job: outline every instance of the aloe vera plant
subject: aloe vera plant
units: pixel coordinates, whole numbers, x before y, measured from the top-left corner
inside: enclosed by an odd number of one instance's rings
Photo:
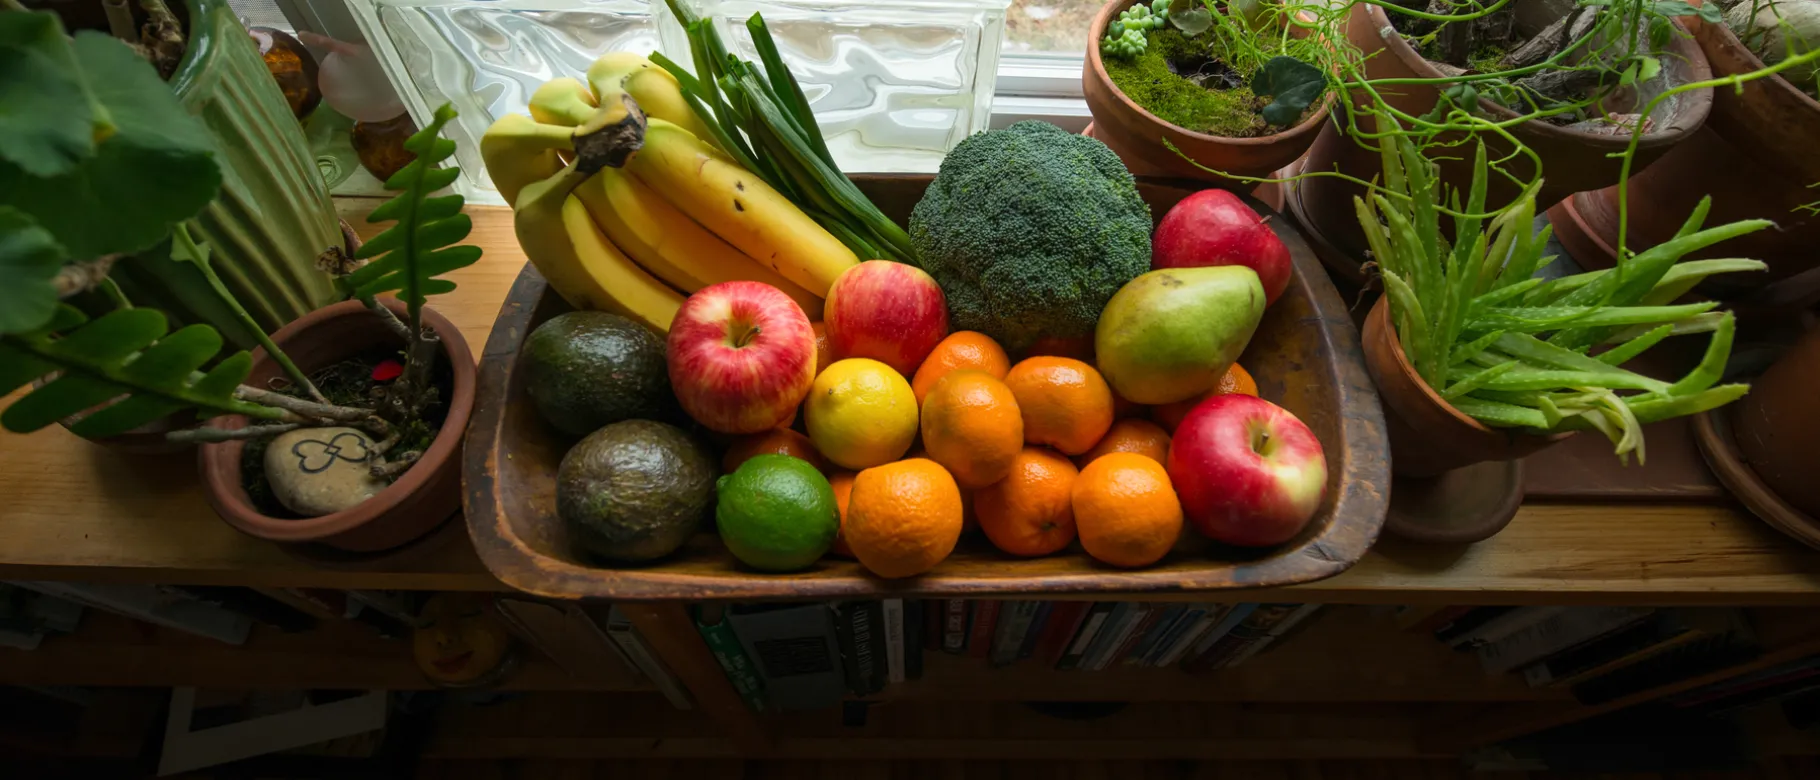
[[[1379,144],[1385,177],[1368,198],[1355,197],[1355,208],[1388,296],[1391,317],[1406,355],[1419,376],[1449,404],[1488,426],[1548,433],[1594,428],[1610,438],[1620,458],[1645,455],[1640,425],[1719,407],[1745,394],[1747,384],[1718,384],[1732,346],[1733,314],[1715,311],[1716,302],[1672,304],[1707,275],[1766,268],[1762,262],[1746,259],[1680,261],[1686,254],[1771,225],[1768,220],[1747,220],[1703,229],[1710,202],[1704,199],[1672,240],[1620,260],[1615,268],[1544,281],[1534,275],[1554,258],[1544,255],[1550,228],[1534,231],[1536,180],[1511,205],[1493,214],[1483,211],[1489,172],[1484,145],[1476,146],[1474,176],[1463,206],[1458,192],[1441,193],[1437,167],[1404,135],[1386,135]],[[1671,335],[1711,332],[1704,358],[1685,376],[1671,383],[1621,368],[1623,364]],[[1442,218],[1452,218],[1452,242],[1442,234]]]

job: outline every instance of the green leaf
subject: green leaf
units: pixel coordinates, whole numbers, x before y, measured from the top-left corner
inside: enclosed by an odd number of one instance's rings
[[[1278,55],[1266,62],[1253,77],[1251,88],[1259,96],[1274,97],[1274,101],[1260,112],[1271,125],[1286,126],[1296,123],[1307,109],[1322,96],[1327,87],[1326,75],[1316,67],[1293,57]]]
[[[9,207],[0,206],[0,334],[30,331],[43,326],[57,309],[58,295],[52,281],[63,265],[63,253],[51,235],[23,213]]]
[[[166,237],[173,224],[194,215],[217,195],[221,174],[214,160],[215,140],[206,127],[183,108],[152,66],[116,39],[95,31],[78,31],[71,45],[87,72],[107,75],[88,84],[92,95],[108,113],[114,130],[96,145],[94,155],[66,173],[48,178],[33,178],[14,165],[0,163],[0,205],[11,205],[34,217],[75,259],[144,250]],[[73,94],[65,102],[77,102]]]
[[[113,436],[183,409],[195,408],[219,414],[243,414],[264,420],[283,417],[278,410],[234,399],[233,393],[251,368],[250,358],[243,352],[217,365],[210,373],[198,377],[194,372],[220,349],[221,337],[206,325],[193,325],[167,336],[164,316],[148,309],[119,310],[84,325],[74,308],[59,307],[69,315],[52,319],[55,324],[72,323],[76,329],[60,339],[48,330],[0,336],[0,385],[12,389],[55,371],[59,377],[19,398],[0,415],[0,427],[26,434],[79,412],[94,410],[71,430],[88,437]]]
[[[458,195],[431,197],[431,193],[453,182],[461,174],[457,167],[437,168],[433,165],[454,155],[455,143],[439,137],[440,130],[457,116],[451,105],[445,104],[436,111],[430,124],[406,140],[403,147],[419,156],[387,180],[386,187],[402,192],[370,213],[368,222],[394,221],[393,225],[364,244],[355,257],[374,259],[340,281],[341,286],[357,297],[366,298],[393,291],[410,308],[412,321],[427,296],[454,290],[454,283],[437,276],[473,264],[482,256],[479,247],[454,245],[468,236],[473,224],[469,216],[460,212],[464,200]]]
[[[82,76],[58,17],[48,12],[0,13],[0,157],[34,177],[48,177],[66,173],[94,153],[94,114],[88,102],[77,98],[85,92]]]
[[[1168,15],[1169,23],[1188,36],[1200,35],[1212,26],[1212,16],[1210,11],[1204,7],[1196,7],[1190,10],[1173,12]]]

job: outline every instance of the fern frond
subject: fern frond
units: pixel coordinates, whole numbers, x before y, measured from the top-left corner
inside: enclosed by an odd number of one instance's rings
[[[483,253],[477,246],[455,245],[471,232],[471,219],[462,213],[463,199],[460,195],[431,197],[431,193],[450,185],[460,174],[459,167],[436,167],[455,153],[455,143],[439,136],[441,130],[457,113],[446,103],[436,111],[430,124],[404,141],[404,148],[416,155],[414,160],[385,181],[386,188],[401,193],[375,209],[367,218],[368,223],[391,221],[395,224],[366,242],[354,256],[372,261],[341,280],[344,289],[357,299],[395,291],[407,306],[412,327],[418,326],[420,309],[427,296],[452,291],[456,284],[437,276],[475,263]]]
[[[234,393],[253,367],[247,352],[236,353],[202,374],[197,371],[221,350],[222,338],[207,325],[192,325],[167,335],[168,325],[162,312],[142,308],[118,310],[91,322],[73,307],[61,306],[46,326],[28,333],[0,336],[0,396],[55,372],[58,376],[17,400],[0,415],[0,426],[17,433],[29,433],[85,410],[96,409],[71,427],[75,434],[93,439],[117,435],[181,410],[196,409],[219,414],[242,414],[257,419],[282,419],[286,414],[280,410],[235,399]]]

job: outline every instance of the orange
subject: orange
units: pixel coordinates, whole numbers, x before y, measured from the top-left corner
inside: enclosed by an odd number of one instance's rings
[[[842,528],[843,537],[860,564],[882,578],[898,578],[914,576],[931,570],[951,553],[961,533],[963,514],[961,492],[953,477],[936,462],[921,458],[894,462],[860,471],[854,479]]]
[[[836,499],[837,509],[843,525],[847,513],[855,476],[854,472],[838,471],[828,477]],[[834,554],[850,558],[854,555],[846,541],[844,533],[838,533],[830,550]]]
[[[922,407],[921,420],[922,442],[928,457],[948,470],[960,486],[971,488],[984,487],[1006,477],[1024,444],[1025,432],[1017,401],[1005,383],[987,373],[974,370],[960,370],[948,374],[933,387]]]
[[[823,322],[818,321],[812,323],[812,330],[814,337],[816,359],[815,372],[817,376],[832,363],[831,349],[827,330]]]
[[[1115,422],[1105,436],[1090,451],[1075,458],[1077,466],[1083,467],[1101,456],[1115,452],[1130,452],[1148,457],[1166,466],[1170,435],[1155,423],[1140,419],[1120,419]]]
[[[1235,393],[1258,397],[1258,387],[1251,375],[1239,364],[1233,363],[1215,387],[1202,395],[1176,402],[1154,406],[1151,410],[1151,418],[1162,426],[1172,434],[1189,412],[1203,400],[1219,395]]]
[[[805,435],[789,428],[779,428],[770,431],[736,437],[729,446],[723,458],[723,473],[731,473],[747,460],[757,455],[772,453],[796,457],[806,461],[821,471],[827,471],[827,463]]]
[[[930,391],[948,373],[963,369],[980,370],[998,379],[1003,379],[1010,367],[1009,359],[1001,346],[989,337],[973,331],[959,331],[950,334],[941,341],[918,368],[912,380],[912,388],[920,407]]]
[[[1163,558],[1172,549],[1183,528],[1183,511],[1163,465],[1136,453],[1116,452],[1098,458],[1081,470],[1072,487],[1072,503],[1078,536],[1087,554],[1104,563],[1127,568],[1147,566]]]
[[[1085,362],[1067,357],[1039,356],[1028,358],[1012,367],[1004,380],[1015,398],[1022,417],[1024,439],[1027,443],[1049,446],[1067,455],[1078,455],[1090,449],[1106,434],[1114,419],[1113,393],[1098,371]]]
[[[1045,448],[1027,447],[1019,455],[1010,474],[1005,479],[976,491],[974,505],[981,529],[992,543],[1004,552],[1021,556],[1043,556],[1062,550],[1076,537],[1072,505],[1072,488],[1078,472],[1069,460]]]

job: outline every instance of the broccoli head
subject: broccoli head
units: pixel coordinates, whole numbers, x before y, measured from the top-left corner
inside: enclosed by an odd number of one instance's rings
[[[947,155],[927,192],[912,212],[909,231],[922,267],[939,283],[946,297],[954,329],[979,331],[1018,351],[1044,336],[1071,338],[1091,335],[1103,307],[1120,287],[1149,268],[1151,216],[1126,167],[1105,144],[1040,121],[1026,121],[968,137]]]

